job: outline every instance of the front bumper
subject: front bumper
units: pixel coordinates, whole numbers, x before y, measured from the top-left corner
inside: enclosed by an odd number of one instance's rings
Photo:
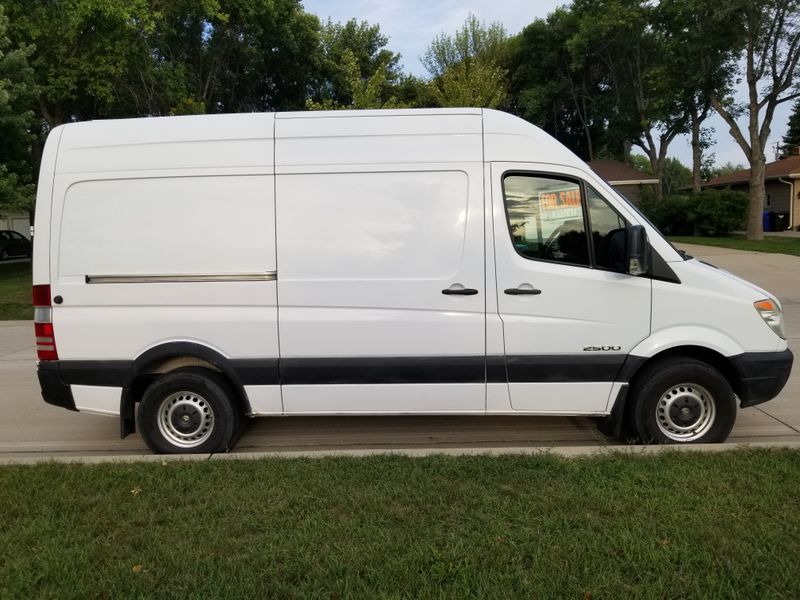
[[[793,354],[787,349],[781,352],[745,353],[730,358],[739,378],[739,388],[736,392],[740,399],[742,407],[747,407],[762,403],[775,398],[785,386],[791,372],[793,361]]]
[[[42,396],[45,402],[57,406],[69,409],[73,411],[77,411],[70,386],[61,379],[59,361],[46,361],[38,363],[37,373],[41,389]]]

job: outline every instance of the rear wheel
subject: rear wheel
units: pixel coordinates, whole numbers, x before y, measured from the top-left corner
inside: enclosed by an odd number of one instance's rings
[[[715,443],[725,441],[733,427],[736,417],[736,400],[731,386],[721,373],[706,363],[690,358],[670,358],[651,365],[637,377],[632,390],[633,405],[631,413],[633,429],[643,442],[678,444],[695,443]]]
[[[184,368],[165,374],[151,384],[144,393],[137,414],[138,427],[145,442],[155,453],[170,454],[199,454],[225,452],[230,449],[240,429],[241,416],[235,403],[234,393],[226,380],[215,372],[199,368]]]
[[[8,260],[9,256],[8,252],[6,249],[2,249],[4,250],[0,251],[0,261],[4,261]]]

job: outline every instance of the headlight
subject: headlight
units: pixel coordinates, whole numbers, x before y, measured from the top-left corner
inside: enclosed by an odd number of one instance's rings
[[[768,299],[754,302],[754,307],[767,325],[781,338],[785,339],[783,314],[780,305],[775,301]]]

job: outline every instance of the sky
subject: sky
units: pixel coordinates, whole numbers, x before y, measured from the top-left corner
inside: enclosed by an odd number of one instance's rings
[[[382,32],[389,37],[388,48],[402,55],[401,61],[406,71],[417,76],[426,76],[426,71],[418,60],[435,36],[441,33],[454,33],[462,24],[471,12],[486,23],[501,22],[510,34],[515,34],[536,18],[544,18],[557,7],[565,4],[564,0],[302,0],[306,10],[319,16],[321,20],[346,21],[353,18],[380,25]],[[717,142],[707,151],[714,154],[717,165],[728,163],[747,165],[745,155],[728,132],[730,127],[715,113],[705,124],[715,130],[711,137]],[[768,162],[775,159],[772,147],[779,142],[786,131],[786,125],[791,109],[791,102],[782,105],[776,110],[766,153]],[[669,156],[679,158],[686,166],[691,166],[691,148],[688,136],[682,136],[670,144]],[[746,136],[746,120],[740,120],[739,124]],[[745,98],[744,90],[740,90],[738,96]]]

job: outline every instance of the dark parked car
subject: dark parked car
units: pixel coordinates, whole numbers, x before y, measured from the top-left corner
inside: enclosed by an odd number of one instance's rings
[[[30,257],[32,249],[31,241],[18,232],[10,230],[0,230],[0,261],[4,261],[12,257]]]

